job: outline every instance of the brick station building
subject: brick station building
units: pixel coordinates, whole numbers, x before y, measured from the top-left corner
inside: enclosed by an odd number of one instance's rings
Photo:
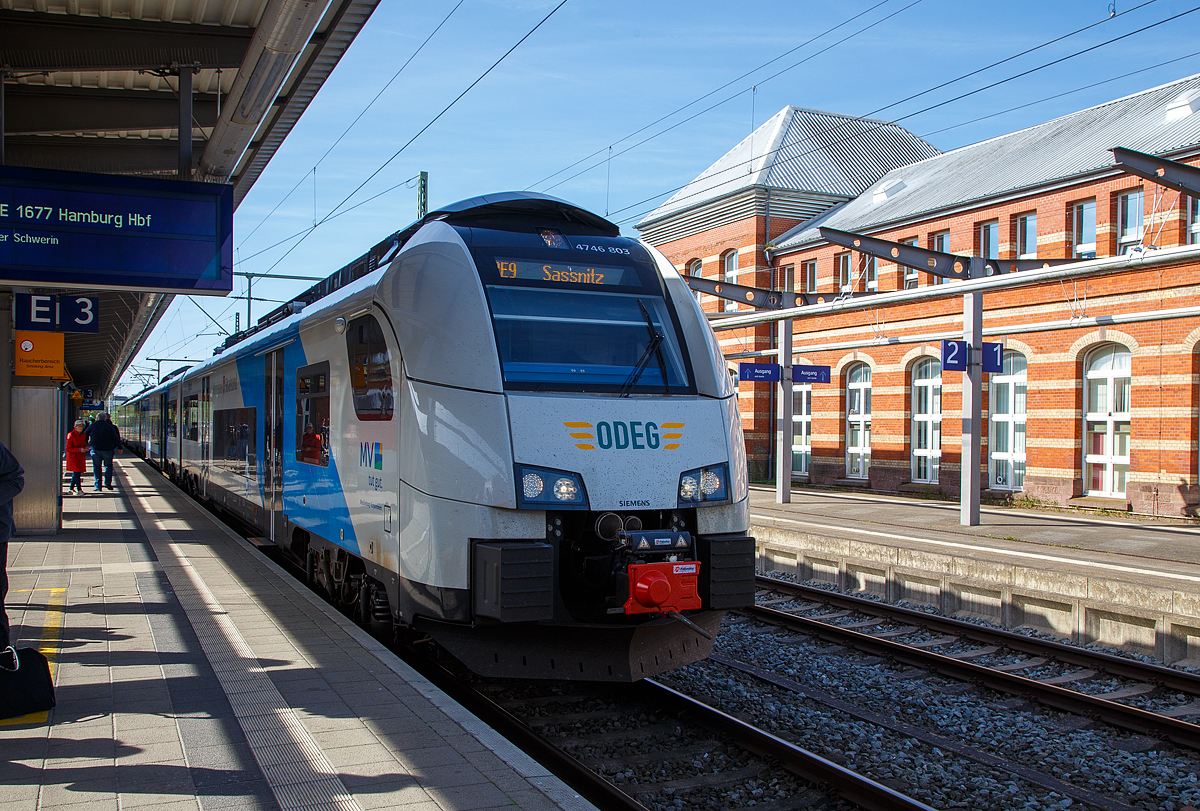
[[[893,491],[960,492],[962,373],[941,370],[941,339],[962,339],[962,296],[928,273],[870,257],[823,240],[817,228],[825,226],[966,256],[1075,260],[1065,265],[990,278],[983,296],[985,341],[1003,344],[1003,370],[984,377],[981,477],[990,495],[1175,516],[1196,514],[1200,497],[1200,201],[1122,171],[1109,149],[1119,146],[1194,165],[1200,165],[1200,76],[1194,76],[946,154],[892,123],[787,107],[637,225],[644,238],[664,252],[681,272],[758,287],[810,293],[813,303],[794,318],[793,362],[831,368],[830,384],[794,385],[792,480]],[[772,478],[777,384],[742,383],[739,394],[753,479]],[[748,307],[702,295],[730,365],[775,347],[771,325],[721,330],[719,320],[748,314]],[[840,307],[847,293],[868,294]]]

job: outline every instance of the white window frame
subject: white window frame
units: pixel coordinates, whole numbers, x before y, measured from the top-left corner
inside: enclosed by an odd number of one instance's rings
[[[940,360],[933,358],[922,358],[912,365],[911,378],[910,431],[911,453],[910,476],[913,483],[937,484],[939,479],[941,448],[941,403],[942,381]]]
[[[738,284],[738,254],[737,250],[731,250],[723,256],[722,260],[723,274],[723,278],[726,283],[733,284]],[[736,311],[738,308],[738,302],[728,299],[723,299],[723,311],[728,312]]]
[[[878,263],[875,256],[864,255],[864,274],[866,282],[865,287],[867,291],[878,291]]]
[[[1142,244],[1144,235],[1144,190],[1140,188],[1118,196],[1118,250],[1119,254],[1125,254]]]
[[[1072,258],[1083,259],[1096,259],[1097,246],[1096,235],[1097,226],[1096,213],[1096,204],[1094,200],[1080,202],[1073,205],[1072,250]],[[1085,242],[1088,236],[1089,224],[1091,241]]]
[[[815,293],[817,289],[817,262],[813,260],[801,262],[801,267],[803,279],[802,284],[802,292],[811,293]]]
[[[812,384],[793,384],[792,449],[792,473],[798,475],[809,475],[811,462],[812,392]]]
[[[1092,349],[1084,359],[1083,484],[1086,495],[1125,499],[1129,471],[1131,436],[1130,401],[1132,393],[1131,352],[1123,345],[1108,343]]]
[[[949,248],[949,243],[950,231],[944,231],[931,235],[931,249],[938,252],[950,253]],[[939,285],[945,283],[946,279],[940,276],[934,274],[930,274],[934,285]]]
[[[1017,249],[1018,259],[1037,259],[1037,214],[1035,212],[1018,217],[1017,224]],[[1025,251],[1028,247],[1032,247],[1032,251]]]
[[[979,249],[979,256],[988,259],[999,259],[999,220],[988,221],[978,225]]]
[[[1187,233],[1184,240],[1185,244],[1196,244],[1200,243],[1200,197],[1189,197],[1187,213]]]
[[[697,258],[687,265],[686,269],[688,276],[698,277],[702,277],[703,273],[703,261]],[[691,292],[697,303],[701,303],[702,299],[702,293],[697,290]]]
[[[915,289],[919,287],[919,274],[917,269],[906,265],[899,265],[902,272],[902,289]],[[917,246],[918,242],[917,238],[910,238],[912,239],[902,240],[902,244],[913,246]]]
[[[870,457],[871,411],[871,367],[863,361],[851,367],[847,372],[846,403],[846,478],[865,480],[869,478]]]
[[[1007,349],[1003,355],[1001,372],[990,374],[989,411],[989,489],[1022,492],[1026,465],[1027,360],[1022,353]]]
[[[853,278],[851,272],[851,256],[849,252],[836,254],[834,258],[835,268],[835,276],[837,280],[839,292],[850,292],[852,289]]]

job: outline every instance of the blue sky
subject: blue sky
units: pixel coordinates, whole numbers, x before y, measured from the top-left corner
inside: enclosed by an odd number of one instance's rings
[[[946,151],[1200,72],[1200,4],[1167,0],[1116,3],[1077,1],[982,3],[947,0],[854,0],[850,2],[569,0],[505,60],[385,167],[386,162],[560,2],[551,0],[434,0],[412,3],[384,0],[234,215],[235,270],[324,277],[416,218],[416,188],[405,181],[428,171],[430,209],[487,192],[528,189],[550,193],[609,217],[634,237],[634,224],[786,104],[895,121]],[[206,360],[224,337],[200,306],[227,332],[234,329],[234,312],[246,323],[244,281],[238,278],[231,298],[177,297],[116,390],[129,395],[143,386],[132,371],[155,371],[149,356]],[[304,281],[256,280],[253,296],[284,301],[307,287]],[[321,157],[443,20],[445,24],[328,155]],[[381,195],[299,238],[269,247],[310,228],[336,210]],[[277,305],[254,301],[255,320]],[[955,82],[964,75],[1015,56],[1004,63]],[[183,363],[164,362],[163,373]]]

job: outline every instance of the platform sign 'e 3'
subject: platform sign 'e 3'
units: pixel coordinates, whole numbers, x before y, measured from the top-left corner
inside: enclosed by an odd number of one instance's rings
[[[99,333],[99,298],[86,296],[15,294],[13,301],[15,329],[33,331],[52,331],[78,333]]]

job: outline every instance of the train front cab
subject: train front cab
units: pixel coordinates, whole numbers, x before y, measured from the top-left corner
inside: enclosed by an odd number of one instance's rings
[[[621,680],[639,679],[706,656],[725,610],[753,602],[753,543],[748,531],[748,493],[744,448],[736,403],[715,338],[682,280],[661,255],[610,230],[540,217],[484,217],[426,224],[384,275],[375,294],[404,354],[400,385],[400,583],[388,592],[399,612],[478,673],[502,676]],[[542,284],[539,277],[580,265],[619,282],[602,289],[592,281]],[[580,359],[545,353],[546,348],[583,353],[588,383],[568,379]],[[574,491],[579,501],[544,500],[557,488]],[[599,270],[578,244],[605,251]],[[708,501],[699,488],[719,476],[721,482]],[[649,348],[653,334],[662,336],[662,355]],[[656,545],[649,549],[629,548],[637,540]],[[669,536],[678,548],[657,547]],[[630,368],[644,367],[631,383]]]

